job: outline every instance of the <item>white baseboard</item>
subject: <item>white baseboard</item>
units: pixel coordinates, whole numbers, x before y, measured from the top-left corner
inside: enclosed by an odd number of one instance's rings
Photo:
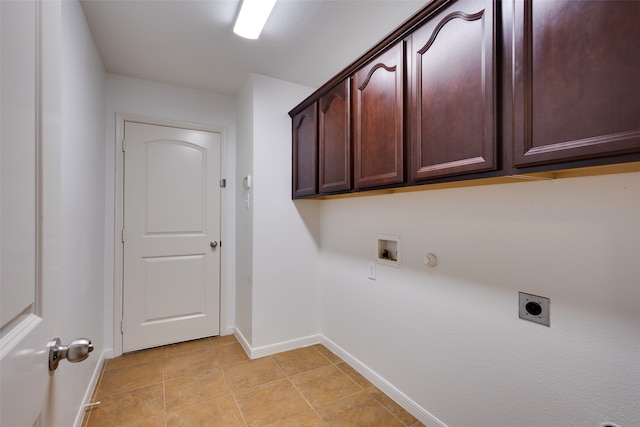
[[[81,427],[84,419],[86,406],[90,403],[91,398],[96,387],[104,364],[106,359],[113,357],[113,351],[112,347],[107,349],[104,349],[100,355],[100,358],[94,370],[90,381],[85,392],[82,403],[79,409],[74,423],[74,427]]]
[[[415,402],[399,390],[392,384],[379,375],[335,343],[322,335],[322,339],[321,343],[337,355],[345,362],[352,367],[393,400],[423,423],[429,426],[448,427],[443,422]]]
[[[234,334],[239,341],[245,352],[250,359],[254,359],[267,356],[286,351],[304,347],[320,343],[322,338],[319,334],[282,342],[254,348],[250,346],[247,340],[237,328],[234,333]]]
[[[246,339],[239,329],[235,328],[234,329],[234,335],[238,340],[247,356],[251,359],[251,347]]]

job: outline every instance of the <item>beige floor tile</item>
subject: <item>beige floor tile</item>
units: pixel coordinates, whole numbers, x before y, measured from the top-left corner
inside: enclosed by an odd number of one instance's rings
[[[122,427],[163,426],[165,422],[164,400],[163,387],[161,383],[149,386],[130,391],[104,397],[100,399],[101,404],[87,413],[88,417],[87,427],[111,427],[115,426]]]
[[[231,343],[233,344],[224,345],[216,347],[216,351],[220,365],[224,367],[230,366],[238,363],[250,360],[239,343]]]
[[[365,391],[315,408],[318,413],[327,426],[332,427],[369,427],[373,426],[396,427],[404,427],[403,423],[395,417]]]
[[[270,357],[264,358],[247,361],[224,368],[225,375],[231,387],[235,392],[244,390],[286,377],[275,361]]]
[[[272,356],[273,358],[283,370],[289,376],[315,369],[332,364],[329,360],[312,347],[306,347],[277,354]]]
[[[161,358],[153,361],[115,369],[105,371],[101,380],[99,392],[95,398],[100,399],[104,396],[131,390],[163,382],[163,363]]]
[[[164,358],[164,372],[165,380],[193,374],[202,371],[212,370],[221,367],[215,350],[211,346],[205,350],[197,351],[190,354],[167,354]]]
[[[333,365],[329,365],[315,370],[310,371],[290,377],[292,382],[309,402],[314,406],[327,403],[362,391],[362,388],[358,385],[344,373]]]
[[[378,389],[377,388],[373,388],[368,391],[371,396],[407,426],[414,425],[418,420],[412,415],[389,397]]]
[[[237,338],[233,335],[227,335],[225,336],[221,336],[211,337],[210,340],[211,344],[215,347],[223,345],[238,343],[238,342]]]
[[[105,365],[105,371],[134,365],[158,360],[162,358],[162,348],[155,348],[153,349],[143,350],[125,354],[116,358],[106,360]]]
[[[251,427],[262,427],[280,420],[309,410],[310,406],[302,396],[295,388],[288,379],[283,379],[252,388],[245,391],[236,393],[236,398],[247,423]]]
[[[101,401],[101,405],[86,413],[82,427],[173,427],[177,426],[202,427],[336,427],[426,427],[376,388],[361,375],[322,345],[316,345],[250,361],[235,336],[209,338],[128,354],[106,362],[92,400]]]
[[[374,387],[368,380],[353,368],[349,365],[343,362],[336,364],[337,369],[338,368],[346,374],[359,385],[363,388],[366,389]]]
[[[165,358],[169,357],[173,357],[179,355],[185,356],[189,356],[196,352],[210,350],[214,349],[209,338],[201,338],[203,339],[194,340],[170,345],[163,347],[163,355]]]
[[[214,399],[205,403],[189,406],[177,411],[169,411],[167,414],[167,427],[245,427],[245,423],[234,399],[232,395],[225,395]]]
[[[304,412],[289,417],[283,418],[265,426],[266,427],[324,427],[325,425],[316,413],[312,409]]]
[[[189,406],[207,402],[213,400],[217,397],[231,394],[231,391],[226,381],[223,373],[221,369],[213,369],[215,370],[204,371],[194,374],[165,381],[165,399],[167,411],[176,411]]]
[[[319,344],[313,345],[314,350],[315,349],[328,359],[330,361],[333,363],[337,363],[344,362],[340,358],[324,346],[325,345]]]

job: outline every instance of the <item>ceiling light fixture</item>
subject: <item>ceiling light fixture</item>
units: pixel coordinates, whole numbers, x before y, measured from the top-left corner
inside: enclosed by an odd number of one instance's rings
[[[234,33],[242,37],[249,39],[257,39],[261,32],[275,4],[276,0],[243,0],[242,6],[234,27]]]

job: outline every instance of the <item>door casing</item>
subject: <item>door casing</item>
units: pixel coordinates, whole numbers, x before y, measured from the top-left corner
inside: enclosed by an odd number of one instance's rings
[[[123,266],[124,246],[122,240],[122,234],[124,219],[124,182],[123,178],[124,160],[122,146],[125,122],[133,122],[152,125],[164,126],[216,133],[220,134],[221,140],[221,156],[220,175],[222,179],[226,179],[226,149],[227,133],[226,128],[162,119],[153,118],[139,115],[116,113],[116,131],[115,194],[116,192],[114,218],[115,222],[114,233],[114,253],[113,326],[113,356],[116,357],[122,354],[122,343],[121,322],[123,315]],[[220,334],[226,330],[227,316],[226,304],[228,291],[227,256],[227,250],[222,250],[220,261]],[[222,191],[220,201],[221,235],[221,241],[226,242],[226,219],[227,191]]]

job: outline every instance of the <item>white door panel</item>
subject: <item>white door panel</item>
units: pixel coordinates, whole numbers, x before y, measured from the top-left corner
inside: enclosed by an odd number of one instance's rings
[[[39,422],[43,425],[51,424],[52,378],[48,366],[48,344],[57,333],[57,265],[59,218],[59,163],[58,132],[40,128],[47,112],[43,110],[43,98],[50,100],[38,77],[47,78],[41,68],[40,31],[45,42],[47,29],[41,29],[51,22],[48,13],[58,7],[55,3],[43,4],[37,1],[0,1],[0,143],[0,387],[0,427],[30,427]]]
[[[205,306],[204,302],[205,294],[206,261],[204,255],[191,255],[189,256],[159,257],[145,259],[147,286],[146,292],[147,298],[147,321],[170,319],[182,316],[205,316]],[[180,282],[181,286],[168,286],[166,285]]]
[[[220,162],[221,136],[216,133],[129,122],[125,122],[124,187],[124,223],[123,348],[124,352],[219,334],[220,247],[210,247],[210,241],[220,241]]]
[[[2,297],[0,303],[0,318],[2,327],[29,307],[35,299],[36,221],[36,35],[37,4],[33,2],[2,2],[1,6],[2,80],[0,88],[2,92],[2,151],[1,155],[2,185],[2,235],[0,240],[2,247]],[[12,286],[16,283],[30,284],[28,286]]]
[[[203,203],[206,199],[205,189],[207,184],[203,175],[206,170],[206,151],[200,147],[176,141],[170,141],[163,143],[147,143],[147,191],[148,203],[146,227],[146,233],[205,233],[206,219],[206,207]]]

